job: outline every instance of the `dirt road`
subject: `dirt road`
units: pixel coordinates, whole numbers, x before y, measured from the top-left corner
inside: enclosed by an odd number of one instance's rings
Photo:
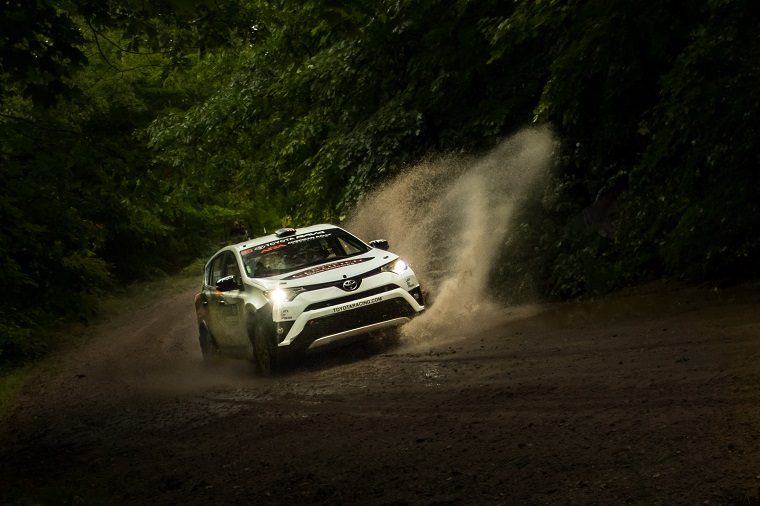
[[[757,504],[760,481],[760,285],[720,290],[653,285],[600,301],[482,311],[470,320],[452,319],[422,328],[391,348],[372,342],[313,357],[279,378],[259,379],[245,362],[229,362],[210,370],[202,366],[191,312],[194,282],[146,298],[145,305],[88,330],[89,337],[83,346],[47,360],[25,387],[17,408],[3,421],[0,436],[0,502],[84,504]]]

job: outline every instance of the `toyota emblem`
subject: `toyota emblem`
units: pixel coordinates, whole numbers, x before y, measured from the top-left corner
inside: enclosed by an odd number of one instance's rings
[[[342,288],[346,291],[353,291],[357,289],[359,285],[359,284],[356,280],[352,279],[347,279],[349,280],[344,281],[342,285]]]

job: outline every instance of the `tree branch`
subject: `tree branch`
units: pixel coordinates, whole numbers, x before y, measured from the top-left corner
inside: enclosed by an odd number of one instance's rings
[[[79,136],[82,135],[82,132],[68,129],[54,128],[48,127],[27,118],[12,115],[3,113],[0,113],[0,117],[2,117],[16,121],[22,122],[39,130],[43,130],[51,132],[55,132],[71,134]]]
[[[96,44],[98,51],[103,59],[110,67],[119,72],[123,73],[123,70],[111,63],[105,55],[103,51],[99,42],[99,37],[98,33],[95,29],[91,23],[89,19],[85,19],[87,24],[91,30],[94,36],[94,40]]]
[[[92,25],[91,25],[88,20],[88,24],[95,35],[102,38],[122,52],[131,54],[140,55],[168,54],[170,51],[153,51],[147,52],[133,51],[122,47],[101,32],[96,31]]]

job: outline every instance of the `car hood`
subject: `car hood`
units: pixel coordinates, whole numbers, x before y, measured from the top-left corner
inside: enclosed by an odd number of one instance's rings
[[[342,279],[358,276],[378,268],[398,258],[396,254],[378,249],[372,249],[365,253],[342,259],[315,265],[280,275],[264,278],[255,278],[255,282],[261,285],[266,289],[273,289],[277,287],[292,287],[316,285],[338,281]]]

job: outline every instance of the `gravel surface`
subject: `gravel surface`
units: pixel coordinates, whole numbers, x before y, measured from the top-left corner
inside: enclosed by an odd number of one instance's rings
[[[718,504],[760,505],[760,285],[714,289],[655,284],[597,301],[502,308],[473,308],[470,314],[416,321],[397,344],[375,340],[308,357],[277,378],[260,378],[246,361],[228,361],[211,368],[203,366],[198,348],[192,304],[196,283],[186,282],[170,292],[146,294],[145,304],[87,329],[83,345],[43,360],[27,383],[17,404],[0,425],[0,503],[117,504]]]

